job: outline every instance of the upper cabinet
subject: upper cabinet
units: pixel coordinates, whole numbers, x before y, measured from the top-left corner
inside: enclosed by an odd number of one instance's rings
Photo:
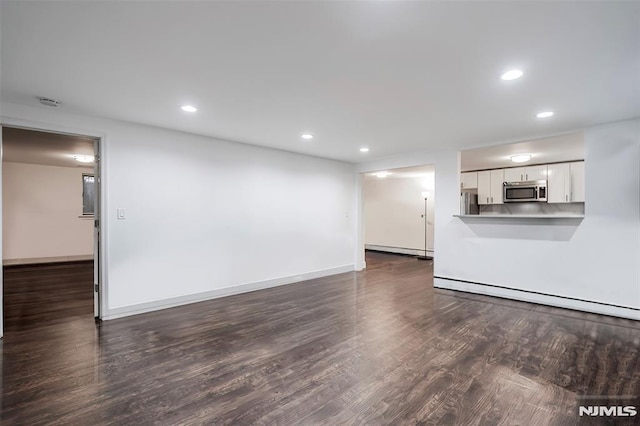
[[[522,168],[510,168],[504,169],[504,173],[505,181],[508,182],[519,182],[524,180],[524,167],[520,167]]]
[[[491,170],[491,204],[503,204],[503,185],[505,180],[504,177],[504,169],[498,169],[496,170]]]
[[[547,180],[548,166],[546,165],[538,165],[540,166],[525,167],[525,181]]]
[[[560,203],[581,202],[585,202],[585,189],[584,164],[583,160],[578,162],[553,164],[548,165],[548,188],[547,203]]]
[[[547,203],[565,203],[569,202],[570,192],[570,167],[569,163],[561,163],[555,164],[548,165],[547,199]]]
[[[524,181],[545,180],[547,179],[547,165],[540,165],[536,166],[511,168],[504,169],[504,178],[506,182],[520,182]]]
[[[498,169],[496,170],[478,171],[477,181],[478,185],[478,204],[482,205],[493,204],[503,204],[503,184],[505,180],[504,175],[504,169]]]
[[[585,202],[585,174],[584,161],[579,161],[570,163],[571,189],[571,202]]]
[[[477,189],[478,187],[478,172],[464,172],[466,173],[461,173],[461,189]]]

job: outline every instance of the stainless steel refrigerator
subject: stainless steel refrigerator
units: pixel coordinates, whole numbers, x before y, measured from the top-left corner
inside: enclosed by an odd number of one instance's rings
[[[478,198],[477,194],[466,192],[461,193],[460,206],[460,214],[465,215],[478,215],[479,213]]]

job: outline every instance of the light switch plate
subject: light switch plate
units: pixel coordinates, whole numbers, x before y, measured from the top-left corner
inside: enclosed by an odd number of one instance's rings
[[[126,212],[124,208],[118,208],[117,211],[117,219],[119,219],[121,220],[126,218]]]

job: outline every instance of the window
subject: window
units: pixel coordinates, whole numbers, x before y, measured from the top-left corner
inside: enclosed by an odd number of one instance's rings
[[[94,175],[83,174],[82,178],[83,190],[83,209],[82,214],[88,216],[94,216],[95,200],[95,179]]]

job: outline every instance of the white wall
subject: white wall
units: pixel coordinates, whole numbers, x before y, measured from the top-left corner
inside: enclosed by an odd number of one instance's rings
[[[6,162],[2,170],[3,176],[3,260],[15,263],[23,263],[30,260],[45,260],[49,258],[57,259],[82,256],[89,257],[93,255],[93,221],[78,217],[82,215],[82,173],[93,173],[93,168],[77,168]]]
[[[356,191],[354,165],[344,163],[123,122],[67,114],[56,111],[3,103],[3,122],[26,120],[74,133],[103,134],[102,159],[104,224],[108,246],[106,255],[107,287],[103,295],[106,299],[103,315],[106,319],[135,313],[354,269],[355,218],[352,213]],[[126,208],[126,220],[116,220],[116,208]]]
[[[429,177],[406,177],[397,178],[393,177],[381,178],[366,176],[363,182],[364,218],[364,227],[365,243],[367,247],[379,250],[420,255],[424,255],[425,243],[425,225],[423,216],[425,208],[425,202],[420,193],[427,191],[431,193],[427,204],[428,232],[427,251],[429,256],[433,255],[433,216],[435,200],[435,192],[433,188],[433,171]]]
[[[435,163],[437,200],[435,216],[435,242],[438,252],[434,267],[436,276],[455,280],[435,279],[436,286],[536,302],[632,318],[640,320],[640,171],[640,119],[593,127],[585,130],[586,217],[582,221],[568,220],[512,220],[472,219],[467,221],[452,217],[459,211],[459,154],[455,151],[431,153],[421,153],[360,165],[360,172],[431,163]],[[481,286],[463,281],[485,284],[498,287]]]

